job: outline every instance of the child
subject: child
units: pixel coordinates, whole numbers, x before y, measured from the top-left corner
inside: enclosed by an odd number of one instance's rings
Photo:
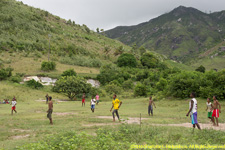
[[[15,111],[15,113],[17,113],[16,108],[16,104],[17,104],[15,96],[14,95],[14,99],[13,97],[11,104],[12,104],[12,110],[11,114],[13,115],[13,111]]]
[[[213,125],[215,126],[219,126],[218,117],[219,119],[219,113],[221,113],[221,106],[219,102],[220,101],[218,101],[216,96],[213,96],[213,110],[212,117]],[[214,118],[216,118],[216,124],[214,119]]]
[[[210,98],[207,98],[206,106],[207,104],[206,112],[208,109],[208,117],[212,122],[212,103],[210,102]]]
[[[86,99],[85,93],[83,93],[82,100],[82,108],[84,106],[85,108],[85,97]]]
[[[115,122],[115,117],[114,113],[116,113],[117,117],[120,123],[120,120],[118,111],[122,104],[122,100],[121,102],[120,100],[116,98],[117,96],[118,95],[114,94],[112,102],[112,108],[110,109],[110,113],[114,107],[113,113],[112,111],[113,118],[113,122]]]
[[[153,101],[151,95],[149,99],[148,111],[149,117],[150,115],[150,111],[152,116],[153,116],[153,107],[152,106],[153,104],[156,109],[155,103]]]
[[[90,103],[92,112],[94,113],[95,106],[96,100],[95,101],[94,97],[93,95]]]
[[[53,107],[52,97],[50,95],[48,98],[49,103],[48,104],[48,109],[47,114],[48,112],[47,117],[48,118],[49,118],[51,126],[52,125],[53,125],[52,117]]]
[[[97,104],[98,106],[99,100],[99,95],[98,94],[96,96]]]

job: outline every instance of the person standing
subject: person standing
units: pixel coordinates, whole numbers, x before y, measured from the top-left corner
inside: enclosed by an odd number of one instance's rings
[[[52,97],[50,95],[49,97],[48,109],[47,114],[47,118],[49,118],[51,126],[52,125],[53,125],[52,117],[53,107]]]
[[[94,97],[93,95],[90,103],[91,107],[91,111],[94,113],[95,106],[96,100],[95,101]]]
[[[99,100],[99,95],[98,94],[96,96],[97,104],[98,106]]]
[[[155,103],[153,101],[152,96],[150,96],[149,99],[148,111],[149,117],[151,112],[152,117],[153,115],[153,106],[152,106],[153,104],[156,109]]]
[[[187,114],[185,115],[188,116],[189,116],[190,113],[191,120],[193,125],[193,129],[194,129],[196,125],[200,131],[201,129],[199,123],[198,125],[197,116],[197,100],[195,98],[196,95],[193,91],[190,95],[191,99],[192,98],[190,102],[189,103],[189,110]]]
[[[48,99],[49,97],[47,93],[45,97],[46,97],[46,104],[48,104]]]
[[[12,103],[12,108],[11,115],[13,115],[13,111],[15,111],[15,113],[17,113],[16,108],[16,104],[17,104],[15,96],[14,97],[12,100],[11,105]]]
[[[112,102],[112,108],[110,109],[110,113],[114,107],[113,113],[112,111],[113,118],[113,122],[115,122],[115,115],[113,114],[116,114],[119,121],[120,121],[119,115],[118,111],[122,104],[122,100],[121,102],[120,100],[116,98],[117,96],[118,95],[114,94]]]
[[[85,108],[85,97],[86,99],[85,93],[83,93],[82,100],[82,108],[84,106]]]
[[[219,119],[219,113],[221,113],[221,106],[219,102],[218,101],[216,96],[213,96],[213,110],[212,117],[213,125],[215,126],[219,126],[218,117]],[[213,118],[216,118],[216,122],[215,124],[215,119]],[[218,108],[219,106],[219,110]]]
[[[206,106],[207,104],[206,112],[208,109],[208,115],[207,113],[208,118],[212,121],[212,103],[210,102],[210,98],[207,98]]]

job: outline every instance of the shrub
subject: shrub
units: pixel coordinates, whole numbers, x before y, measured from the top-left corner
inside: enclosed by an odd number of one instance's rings
[[[205,73],[205,67],[201,65],[201,66],[198,67],[195,71],[196,71],[200,72]]]
[[[109,84],[105,86],[106,93],[107,92],[110,94],[120,94],[122,92],[122,88],[119,86],[112,83],[113,84]]]
[[[146,96],[147,94],[147,90],[146,86],[140,83],[138,83],[135,88],[134,92],[135,96]]]
[[[44,62],[46,61],[42,62],[41,66],[41,70],[46,71],[51,71],[56,69],[56,63],[51,61],[49,62]]]
[[[8,79],[11,81],[16,83],[20,83],[22,80],[20,76],[12,76]]]
[[[123,89],[133,89],[134,85],[133,81],[129,79],[130,80],[124,81],[122,85]]]
[[[43,85],[37,81],[36,81],[33,79],[26,82],[26,84],[27,86],[32,88],[37,89],[43,88]]]
[[[9,68],[4,69],[6,68],[4,68],[0,69],[0,80],[4,80],[7,79],[7,78],[12,76],[12,73],[13,69],[9,67]]]
[[[78,74],[73,70],[75,69],[69,69],[65,71],[64,71],[61,76],[63,77],[66,76],[76,76]]]
[[[118,57],[117,63],[118,67],[136,67],[137,65],[137,63],[136,58],[131,54],[125,53],[121,55]]]
[[[144,53],[141,58],[141,62],[143,66],[145,66],[149,68],[156,68],[159,62],[159,61],[154,55],[149,52],[145,53]]]

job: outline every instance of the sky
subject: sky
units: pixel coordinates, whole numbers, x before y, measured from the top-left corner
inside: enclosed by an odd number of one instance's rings
[[[70,19],[76,23],[81,25],[83,24],[87,25],[90,29],[95,30],[98,28],[106,30],[111,29],[117,26],[127,26],[134,25],[151,20],[152,19],[170,11],[179,6],[193,7],[207,13],[225,10],[225,0],[17,0],[22,2],[25,4],[48,11],[53,14],[65,19]]]

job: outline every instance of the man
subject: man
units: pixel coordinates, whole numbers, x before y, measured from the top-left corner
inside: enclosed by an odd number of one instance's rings
[[[112,113],[113,117],[113,122],[115,122],[115,116],[114,114],[115,112],[120,123],[119,113],[118,115],[118,110],[122,104],[122,102],[118,99],[115,98],[117,97],[116,94],[114,94],[112,102],[112,108],[110,109],[110,113],[114,107],[114,109]]]
[[[192,119],[193,129],[194,129],[196,124],[196,126],[197,126],[200,131],[201,129],[199,123],[198,125],[197,116],[197,100],[195,98],[196,95],[193,91],[190,96],[192,98],[190,102],[189,103],[189,108],[190,108],[187,114],[185,115],[188,116],[190,112],[191,121]]]
[[[219,126],[218,117],[219,119],[219,113],[221,113],[221,106],[219,102],[218,101],[216,96],[213,96],[213,110],[212,117],[213,125],[215,126]],[[216,118],[216,122],[215,124],[215,119],[213,118]],[[218,108],[219,105],[219,110]]]
[[[53,125],[52,117],[53,107],[52,97],[50,96],[49,95],[49,100],[48,109],[47,114],[48,112],[47,117],[48,118],[49,118],[51,126],[52,125]]]
[[[95,106],[96,100],[95,101],[94,97],[93,95],[90,103],[91,107],[91,111],[94,113]]]
[[[48,99],[49,97],[47,93],[45,97],[46,97],[46,104],[48,104]]]
[[[16,104],[17,104],[15,96],[14,97],[12,100],[11,105],[12,103],[12,108],[11,115],[13,115],[13,111],[15,111],[15,113],[17,113],[16,108]]]
[[[84,104],[84,108],[85,106],[85,97],[86,99],[85,93],[83,93],[82,100],[82,108]]]
[[[149,100],[148,113],[150,117],[150,112],[153,117],[153,109],[152,105],[154,105],[155,109],[156,108],[155,104],[152,99],[152,96],[150,96]]]

